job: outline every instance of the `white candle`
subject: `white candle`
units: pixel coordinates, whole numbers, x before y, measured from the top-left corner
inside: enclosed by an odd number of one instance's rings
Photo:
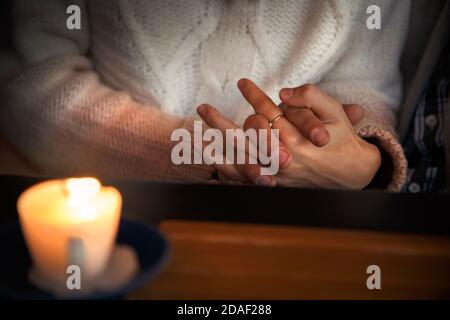
[[[64,180],[51,180],[34,185],[23,192],[19,198],[17,204],[22,230],[33,261],[34,266],[39,274],[46,279],[58,282],[65,281],[67,277],[66,270],[69,265],[79,263],[83,280],[93,279],[103,271],[110,257],[114,246],[118,228],[122,203],[122,199],[118,190],[112,187],[103,187],[96,178],[76,178]]]

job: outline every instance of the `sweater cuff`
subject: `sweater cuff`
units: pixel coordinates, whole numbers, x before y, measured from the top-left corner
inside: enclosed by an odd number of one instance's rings
[[[406,180],[407,168],[407,161],[402,147],[398,140],[398,139],[394,130],[389,123],[378,118],[372,113],[370,111],[366,110],[365,116],[355,127],[357,134],[362,138],[376,145],[381,151],[383,161],[379,170],[375,178],[369,186],[370,187],[386,189],[388,191],[400,191]]]

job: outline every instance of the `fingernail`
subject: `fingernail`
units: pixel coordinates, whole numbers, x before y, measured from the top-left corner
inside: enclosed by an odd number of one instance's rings
[[[319,145],[323,145],[327,143],[329,138],[329,136],[328,131],[322,128],[316,128],[312,131],[311,136],[311,138],[315,144]]]
[[[243,85],[246,80],[245,78],[242,78],[238,80],[237,85],[239,89],[242,85]]]
[[[268,176],[259,176],[256,181],[256,184],[262,186],[270,186],[272,183],[272,179]]]
[[[279,158],[280,166],[284,167],[284,165],[286,165],[289,158],[289,154],[286,151],[280,150],[279,154]]]
[[[197,112],[202,118],[204,115],[206,110],[206,106],[202,104],[203,105],[198,106],[197,108]]]
[[[281,90],[280,93],[281,98],[285,100],[289,100],[293,95],[293,90],[288,88],[285,88]]]

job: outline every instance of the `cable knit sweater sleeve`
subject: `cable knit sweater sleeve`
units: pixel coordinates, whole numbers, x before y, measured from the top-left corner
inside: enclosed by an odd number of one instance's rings
[[[159,179],[172,178],[187,180],[207,180],[212,176],[213,168],[205,165],[173,166],[170,156],[173,143],[170,139],[172,131],[177,128],[186,128],[192,131],[192,121],[174,117],[161,113],[158,108],[137,103],[126,92],[116,91],[102,83],[87,56],[89,47],[89,30],[83,1],[66,1],[50,0],[45,1],[16,1],[15,6],[15,51],[9,66],[15,61],[16,67],[2,73],[8,83],[2,89],[2,100],[6,103],[0,107],[0,127],[4,136],[11,142],[44,173],[69,175],[82,174],[93,174],[103,176],[120,176]],[[82,30],[68,30],[66,26],[66,8],[71,4],[78,4],[82,9]]]
[[[355,128],[360,136],[374,143],[389,156],[382,166],[382,171],[388,171],[387,189],[393,191],[399,191],[404,183],[406,176],[407,163],[402,147],[399,142],[394,129],[396,122],[395,114],[401,100],[401,77],[399,69],[399,61],[408,28],[409,0],[392,1],[378,0],[370,3],[377,4],[382,8],[381,17],[381,30],[371,30],[367,28],[365,19],[359,19],[350,40],[342,59],[328,72],[319,85],[324,90],[334,96],[342,103],[353,103],[360,104],[365,110],[365,116]]]

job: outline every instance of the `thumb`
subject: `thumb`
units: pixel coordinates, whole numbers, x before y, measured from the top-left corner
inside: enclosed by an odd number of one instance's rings
[[[352,125],[356,125],[363,118],[364,114],[364,109],[360,106],[356,104],[344,104],[343,107],[346,114]]]

